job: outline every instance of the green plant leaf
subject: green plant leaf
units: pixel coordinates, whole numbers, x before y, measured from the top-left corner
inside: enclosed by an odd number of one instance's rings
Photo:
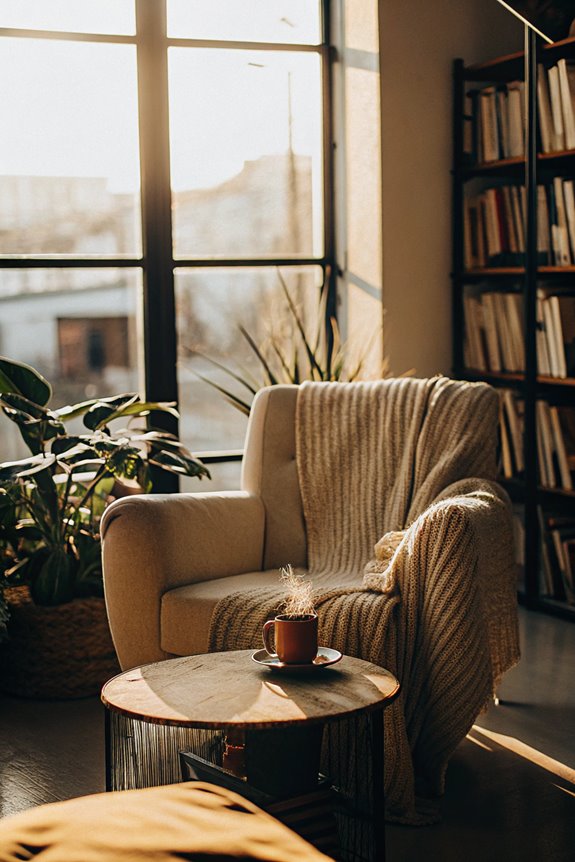
[[[101,399],[91,399],[83,402],[79,402],[74,405],[68,405],[53,411],[56,416],[63,421],[67,421],[76,418],[85,414],[94,404],[99,403]]]
[[[50,453],[43,455],[41,454],[17,461],[11,462],[6,462],[0,465],[0,482],[8,482],[24,478],[50,469],[56,462],[56,457]]]
[[[209,471],[199,460],[192,457],[188,457],[181,453],[160,451],[152,453],[149,458],[149,463],[162,469],[177,474],[200,478],[204,477],[211,478]]]
[[[173,402],[142,402],[137,395],[129,394],[110,399],[101,399],[89,409],[84,418],[84,425],[94,431],[101,428],[116,419],[128,417],[147,416],[150,412],[155,411],[166,413],[178,418],[179,414]]]
[[[254,396],[257,392],[257,388],[247,379],[248,373],[244,371],[244,376],[242,376],[223,364],[201,353],[196,353],[196,355],[200,356],[207,361],[224,372],[227,375],[238,382]],[[211,382],[194,369],[191,369],[195,375],[206,382]]]
[[[324,373],[316,358],[313,350],[309,343],[304,327],[288,289],[285,281],[280,271],[276,270],[291,313],[295,322],[310,364],[311,370],[317,372],[320,380],[326,379]]]
[[[277,385],[278,381],[263,354],[248,331],[240,324],[239,330],[248,343],[262,365],[267,378],[269,385]]]
[[[45,406],[51,398],[52,390],[50,385],[41,374],[29,365],[0,356],[0,394],[11,393],[21,395],[38,405]]]
[[[102,425],[106,424],[117,411],[122,408],[140,401],[138,393],[124,393],[122,395],[99,399],[88,409],[84,416],[83,422],[86,428],[94,431]]]
[[[201,380],[223,395],[224,397],[230,404],[238,409],[247,416],[249,416],[251,408],[251,404],[245,401],[220,385],[194,370],[193,373]]]

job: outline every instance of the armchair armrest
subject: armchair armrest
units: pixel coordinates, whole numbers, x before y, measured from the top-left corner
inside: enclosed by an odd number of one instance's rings
[[[469,478],[455,483],[446,488],[435,502],[467,506],[467,514],[477,550],[477,575],[479,594],[488,628],[493,683],[495,688],[503,673],[517,662],[520,656],[517,605],[517,569],[511,503],[505,490],[495,482],[482,479]]]
[[[198,494],[138,495],[118,499],[106,510],[101,523],[104,587],[111,632],[121,665],[125,668],[132,666],[131,655],[137,649],[140,664],[143,653],[151,663],[168,657],[160,647],[160,601],[165,590],[187,584],[262,569],[265,515],[262,500],[242,492]]]

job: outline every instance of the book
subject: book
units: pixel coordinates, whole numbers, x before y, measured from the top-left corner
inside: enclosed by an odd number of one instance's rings
[[[539,294],[536,298],[536,340],[537,360],[538,374],[542,376],[552,376],[545,321],[544,319],[543,300]]]
[[[570,377],[575,376],[575,296],[563,295],[563,294],[555,297],[556,304],[558,308],[559,316],[559,337],[561,341],[562,348],[562,352],[564,359],[566,376]]]
[[[567,458],[567,454],[557,407],[551,405],[549,408],[549,415],[553,437],[554,447],[557,459],[557,465],[560,478],[560,485],[563,490],[572,491],[573,487],[572,477]]]
[[[564,141],[566,149],[575,149],[575,67],[573,63],[562,57],[557,63],[564,132]]]
[[[522,320],[522,298],[520,294],[509,292],[505,294],[505,312],[507,317],[511,348],[513,357],[514,371],[524,371],[525,367],[525,351]]]
[[[514,474],[521,474],[524,469],[523,436],[523,422],[518,410],[518,401],[512,391],[504,388],[501,392],[501,397],[503,408],[503,417],[509,432],[509,438],[511,446],[511,451],[514,468]]]
[[[572,263],[570,251],[569,236],[567,224],[566,211],[563,186],[563,180],[559,177],[554,177],[552,185],[555,207],[557,245],[558,251],[556,263],[560,266],[568,266]]]
[[[517,238],[518,250],[519,254],[523,255],[525,251],[525,225],[521,205],[520,189],[516,186],[510,186],[510,196],[511,200],[513,217],[515,225],[515,233]]]
[[[575,262],[575,193],[573,180],[563,180],[563,188],[567,223],[571,255],[571,259]]]
[[[549,488],[553,488],[557,487],[557,481],[555,473],[553,458],[553,441],[548,414],[548,405],[545,401],[537,400],[536,405],[537,433],[537,446],[541,486]]]
[[[537,74],[537,95],[539,127],[542,151],[546,153],[552,152],[557,149],[555,139],[555,132],[554,132],[547,72],[543,65],[539,63]]]
[[[501,455],[500,472],[504,478],[509,479],[514,476],[514,472],[509,433],[504,414],[502,401],[500,397],[499,406],[499,426],[500,448]]]
[[[487,189],[480,198],[484,224],[485,228],[486,254],[488,264],[492,263],[502,254],[501,236],[499,225],[499,219],[495,189]]]
[[[565,150],[565,141],[563,125],[563,118],[559,79],[559,71],[557,66],[553,66],[548,69],[549,88],[553,128],[554,132],[555,146],[554,150]]]
[[[493,306],[495,323],[497,334],[502,365],[504,370],[510,372],[517,371],[515,355],[513,349],[511,335],[507,313],[506,302],[506,295],[497,291],[489,294]]]
[[[509,157],[522,157],[525,153],[525,130],[524,103],[524,83],[520,81],[516,81],[508,83],[507,90],[508,126],[509,142]]]
[[[495,306],[493,300],[493,295],[490,293],[484,293],[482,297],[483,318],[489,368],[492,371],[501,372],[503,367],[499,344],[499,339],[497,327]]]
[[[556,557],[557,553],[545,519],[541,507],[537,506],[537,512],[539,527],[539,532],[541,539],[540,547],[541,551],[541,567],[542,581],[540,584],[540,592],[544,595],[552,597],[555,592],[555,582],[557,578],[560,578],[559,567]]]
[[[550,372],[550,376],[555,377],[560,377],[561,366],[558,351],[558,336],[555,330],[555,321],[549,301],[544,295],[543,291],[539,288],[538,295],[540,298],[544,324],[544,329],[549,360]]]
[[[491,86],[482,89],[479,93],[479,110],[482,144],[481,158],[483,162],[497,161],[500,157],[500,153],[498,131],[495,87]]]
[[[467,367],[474,368],[483,371],[488,370],[488,365],[486,361],[484,344],[482,334],[482,308],[480,299],[470,295],[465,295],[463,299],[465,323],[465,342],[467,346],[467,353],[466,360]]]
[[[551,243],[550,238],[550,222],[546,191],[544,185],[538,185],[537,192],[537,246],[539,262],[543,265],[548,264],[550,260]],[[526,207],[525,200],[523,203],[523,210],[525,213]],[[524,196],[524,186],[522,192],[522,199]]]
[[[497,86],[495,94],[495,98],[499,153],[499,158],[510,158],[510,153],[508,103],[507,91],[505,86]]]
[[[558,362],[557,372],[556,376],[560,378],[566,378],[567,374],[566,357],[564,343],[563,327],[561,313],[561,307],[559,297],[555,295],[550,295],[547,300],[550,306],[551,310],[553,326],[553,337],[555,341],[556,355]]]

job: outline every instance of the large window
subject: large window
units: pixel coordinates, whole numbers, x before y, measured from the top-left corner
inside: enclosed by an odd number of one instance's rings
[[[254,359],[237,328],[242,324],[259,343],[271,334],[281,312],[283,279],[305,316],[317,313],[320,290],[334,290],[327,274],[333,271],[330,164],[328,28],[318,0],[81,0],[4,0],[0,5],[0,59],[2,131],[0,138],[0,353],[33,364],[55,384],[55,406],[88,396],[138,389],[150,399],[179,401],[181,438],[195,451],[239,449],[245,432],[245,419],[200,378],[222,375],[210,359],[257,374]],[[215,466],[213,488],[238,484],[238,464]],[[5,436],[0,443],[0,459],[18,456],[17,440]]]

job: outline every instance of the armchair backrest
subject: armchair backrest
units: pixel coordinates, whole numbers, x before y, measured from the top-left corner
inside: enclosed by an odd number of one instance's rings
[[[497,395],[491,387],[438,377],[425,380],[402,378],[366,383],[313,383],[301,387],[285,385],[263,388],[255,398],[248,427],[242,475],[242,490],[262,498],[266,514],[263,569],[276,568],[290,562],[293,566],[318,565],[317,555],[327,561],[344,539],[352,562],[368,553],[385,531],[402,529],[414,520],[448,484],[470,477],[493,479],[496,473]],[[345,511],[351,504],[358,521],[351,537],[346,534],[347,518]],[[322,528],[325,547],[315,545],[313,537],[324,522],[331,525],[331,532]],[[300,463],[301,477],[297,473],[296,448],[310,457]],[[306,517],[312,540],[313,549],[307,548]]]
[[[296,464],[295,420],[298,386],[289,385],[277,385],[260,390],[254,400],[248,425],[242,469],[242,490],[261,498],[265,506],[266,516],[263,569],[277,568],[289,562],[294,566],[305,566],[307,561],[305,525]]]

